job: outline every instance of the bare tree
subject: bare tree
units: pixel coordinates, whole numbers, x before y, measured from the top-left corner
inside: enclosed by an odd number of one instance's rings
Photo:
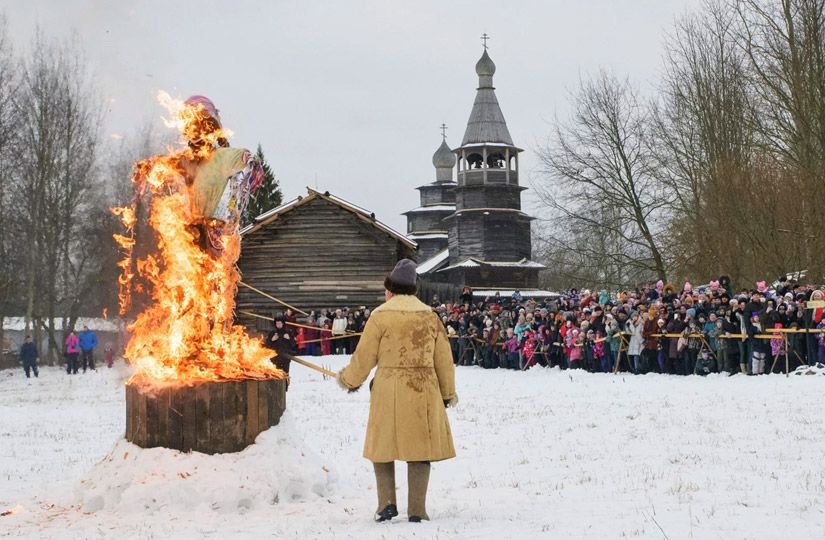
[[[56,342],[55,319],[61,314],[76,318],[73,314],[80,298],[89,291],[81,286],[86,263],[85,251],[79,248],[84,240],[78,235],[82,224],[91,219],[92,198],[87,195],[96,188],[96,156],[101,108],[91,87],[79,48],[76,44],[55,44],[46,42],[38,33],[31,54],[21,65],[21,84],[15,99],[15,107],[19,120],[21,150],[17,165],[17,181],[25,200],[21,233],[28,248],[24,271],[25,276],[26,320],[33,321],[36,334],[43,328],[48,332],[50,358],[54,360],[61,346]]]
[[[763,148],[778,158],[781,166],[792,172],[801,209],[794,217],[789,240],[799,242],[804,248],[801,255],[810,276],[825,276],[825,237],[819,234],[820,225],[825,217],[825,209],[819,202],[825,194],[825,0],[731,0],[739,16],[737,42],[747,56],[753,91],[758,100],[760,121],[758,125]]]
[[[536,187],[540,197],[553,213],[546,234],[560,251],[578,253],[578,265],[588,260],[594,262],[581,268],[603,268],[601,282],[619,286],[656,277],[667,278],[667,261],[661,245],[661,234],[664,229],[664,210],[669,202],[664,189],[654,173],[656,165],[650,146],[650,117],[648,109],[629,82],[603,71],[591,80],[582,81],[573,97],[573,114],[568,122],[557,127],[553,141],[539,153],[545,173]]]
[[[747,184],[733,179],[748,174],[754,150],[754,121],[756,117],[749,90],[745,55],[736,43],[734,30],[735,10],[719,2],[707,2],[702,13],[684,16],[676,23],[667,45],[660,95],[654,107],[654,118],[658,174],[673,196],[668,241],[673,258],[674,272],[681,277],[697,276],[705,279],[724,272],[740,278],[743,259],[736,244],[737,222],[732,217],[743,199],[734,189]],[[732,233],[720,236],[720,231]]]
[[[11,218],[14,214],[12,200],[13,194],[11,172],[17,136],[16,123],[16,112],[12,100],[18,84],[16,75],[14,54],[8,34],[8,24],[4,15],[0,12],[0,350],[5,348],[3,325],[5,317],[14,306],[14,291],[18,284],[14,262],[17,251],[13,248],[14,232],[12,228]]]

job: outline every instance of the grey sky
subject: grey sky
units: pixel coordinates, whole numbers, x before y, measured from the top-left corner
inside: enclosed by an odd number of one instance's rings
[[[49,35],[59,37],[77,31],[109,106],[104,133],[129,135],[148,118],[163,113],[154,98],[160,88],[179,98],[201,93],[216,101],[226,127],[234,130],[233,146],[254,147],[260,141],[288,199],[305,192],[304,185],[317,186],[376,212],[378,218],[403,232],[406,221],[399,214],[418,205],[417,185],[435,180],[430,157],[440,143],[439,124],[448,123],[448,144],[459,145],[478,85],[474,66],[482,51],[479,35],[490,34],[490,54],[498,69],[494,80],[499,100],[515,144],[523,148],[522,171],[535,171],[534,149],[550,132],[555,114],[565,117],[568,92],[581,77],[604,67],[628,76],[647,89],[661,72],[663,44],[675,18],[699,6],[701,0],[469,1],[209,1],[0,0],[0,7],[7,15],[16,47],[25,49],[37,24]],[[526,208],[533,213],[539,211],[527,193]]]

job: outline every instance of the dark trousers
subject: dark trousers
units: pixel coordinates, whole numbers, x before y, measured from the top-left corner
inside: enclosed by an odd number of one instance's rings
[[[660,370],[657,360],[657,351],[654,349],[642,349],[642,373],[659,372]]]
[[[66,366],[67,374],[78,374],[78,353],[66,353]]]
[[[806,356],[808,365],[813,365],[817,362],[818,358],[818,346],[816,334],[808,333],[806,336],[807,354]]]
[[[83,372],[86,372],[87,368],[94,370],[95,368],[94,357],[93,350],[87,350],[82,351]]]
[[[32,359],[33,360],[23,360],[23,367],[27,378],[30,378],[30,372],[33,372],[34,376],[37,377],[39,376],[38,368],[36,364],[36,360]]]
[[[698,350],[694,349],[685,349],[682,354],[682,375],[690,375],[694,373],[695,365],[697,357]]]
[[[288,391],[289,385],[290,380],[289,375],[291,360],[282,356],[277,356],[271,359],[271,361],[277,368],[283,370],[287,375],[286,381],[285,390]]]
[[[507,364],[509,369],[520,369],[519,362],[519,352],[507,352]]]

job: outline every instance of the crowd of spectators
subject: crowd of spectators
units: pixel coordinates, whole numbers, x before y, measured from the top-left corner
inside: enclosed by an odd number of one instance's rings
[[[625,371],[640,374],[652,372],[683,375],[717,373],[758,375],[790,366],[825,362],[825,322],[822,308],[806,309],[807,301],[825,299],[822,289],[783,276],[770,287],[760,281],[752,288],[734,289],[726,275],[697,288],[686,282],[680,289],[658,282],[619,292],[575,290],[549,298],[524,298],[518,290],[507,296],[475,297],[467,286],[455,302],[441,302],[436,295],[430,304],[445,326],[456,365],[473,365],[489,369],[525,370],[537,365],[600,372]],[[320,310],[299,321],[291,310],[285,310],[266,339],[268,347],[293,354],[312,356],[353,353],[371,311],[362,307]]]
[[[494,296],[479,300],[466,287],[456,304],[432,302],[432,307],[440,316],[447,330],[456,364],[522,370],[536,365],[602,372],[620,370],[640,374],[652,372],[684,375],[739,372],[754,375],[785,368],[785,359],[791,367],[825,361],[825,325],[822,308],[806,309],[806,301],[825,299],[821,289],[811,285],[804,285],[784,276],[771,288],[761,281],[752,288],[735,291],[726,275],[703,286],[695,288],[688,282],[680,290],[660,282],[616,293],[571,290],[556,298],[524,299],[517,290],[509,297]]]

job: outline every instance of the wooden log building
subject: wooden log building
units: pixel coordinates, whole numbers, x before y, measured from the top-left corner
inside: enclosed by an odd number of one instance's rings
[[[308,188],[307,196],[297,198],[256,218],[255,222],[242,230],[242,248],[238,265],[244,282],[305,311],[344,307],[356,308],[362,306],[373,308],[384,301],[384,278],[401,258],[416,258],[416,243],[376,219],[375,214],[331,194]],[[236,311],[240,322],[249,326],[266,327],[241,311],[247,311],[267,316],[283,309],[273,302],[242,286],[238,291]]]

